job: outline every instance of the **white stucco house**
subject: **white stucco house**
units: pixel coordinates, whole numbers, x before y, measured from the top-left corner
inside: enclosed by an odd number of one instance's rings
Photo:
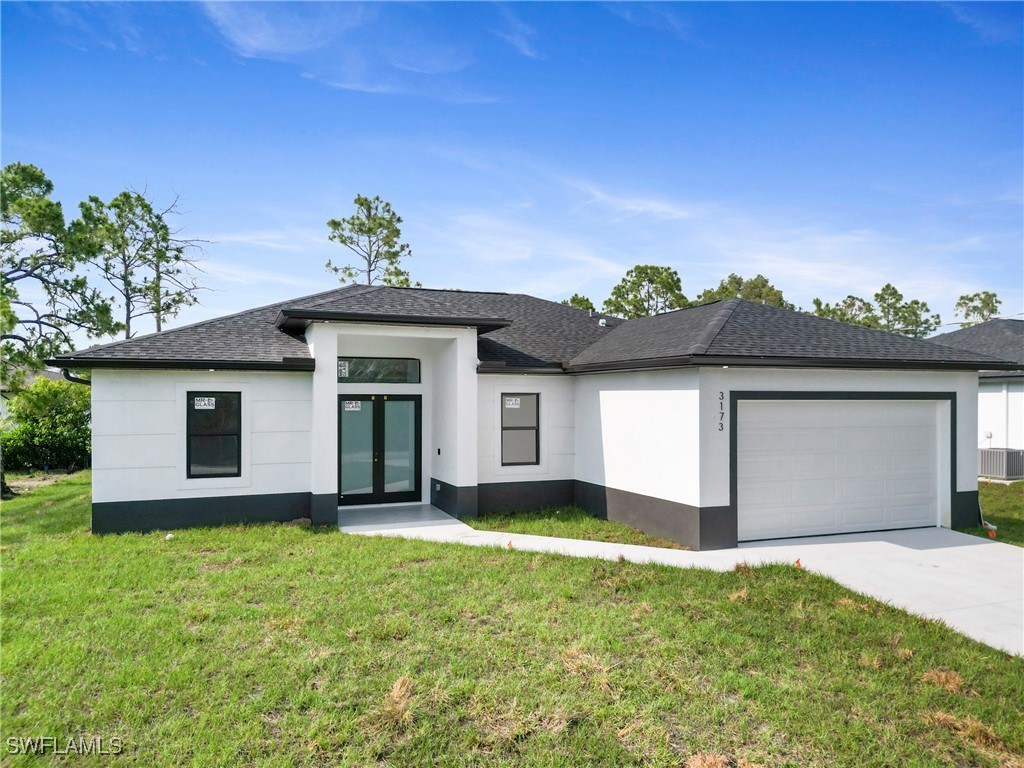
[[[979,376],[978,403],[978,428],[979,468],[982,475],[1006,479],[1024,479],[1024,320],[1006,318],[994,320],[933,337],[929,341],[952,347],[989,355],[1018,363],[1018,371],[982,371]]]
[[[93,531],[109,532],[311,517],[315,524],[335,524],[340,506],[423,502],[464,518],[483,512],[572,503],[698,549],[732,547],[737,541],[923,526],[958,526],[977,523],[977,370],[1013,367],[995,358],[735,299],[626,322],[520,294],[361,286],[345,287],[168,331],[65,355],[50,362],[57,367],[91,369],[93,412]]]

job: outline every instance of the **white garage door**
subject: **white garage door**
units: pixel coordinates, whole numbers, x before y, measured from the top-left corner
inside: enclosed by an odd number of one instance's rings
[[[739,401],[737,417],[737,508],[739,541],[938,525],[940,475],[948,482],[948,470],[940,473],[937,403],[918,401]]]

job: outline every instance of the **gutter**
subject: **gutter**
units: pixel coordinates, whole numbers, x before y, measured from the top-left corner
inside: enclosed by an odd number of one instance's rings
[[[847,358],[824,359],[820,358],[714,356],[695,355],[680,356],[571,365],[567,365],[566,372],[575,374],[654,369],[662,368],[726,366],[747,367],[778,367],[844,369],[934,370],[949,370],[975,372],[982,370],[1002,370],[1013,371],[1021,369],[1017,363],[938,361],[896,360],[871,360]]]
[[[311,372],[315,370],[315,360],[311,358],[284,357],[279,361],[198,360],[168,359],[167,360],[137,359],[87,358],[63,357],[45,361],[46,365],[63,369],[73,368],[94,369],[174,370],[289,371]]]
[[[69,382],[81,384],[91,387],[92,381],[74,376],[70,372],[67,367],[61,369],[62,376]]]

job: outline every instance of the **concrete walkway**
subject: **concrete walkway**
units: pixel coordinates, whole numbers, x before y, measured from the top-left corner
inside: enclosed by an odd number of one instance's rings
[[[953,629],[993,647],[1024,656],[1024,549],[940,528],[780,540],[744,544],[735,549],[697,552],[509,533],[477,531],[428,504],[349,509],[339,511],[339,528],[346,533],[410,538],[482,546],[510,547],[518,550],[636,562],[726,571],[741,563],[794,563],[799,558],[803,567],[829,577],[850,588],[919,615],[943,621]]]

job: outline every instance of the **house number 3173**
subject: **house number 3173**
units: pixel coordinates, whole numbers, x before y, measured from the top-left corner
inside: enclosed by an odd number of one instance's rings
[[[719,391],[718,396],[718,410],[717,431],[721,432],[724,431],[724,419],[725,415],[724,402],[724,392]]]

